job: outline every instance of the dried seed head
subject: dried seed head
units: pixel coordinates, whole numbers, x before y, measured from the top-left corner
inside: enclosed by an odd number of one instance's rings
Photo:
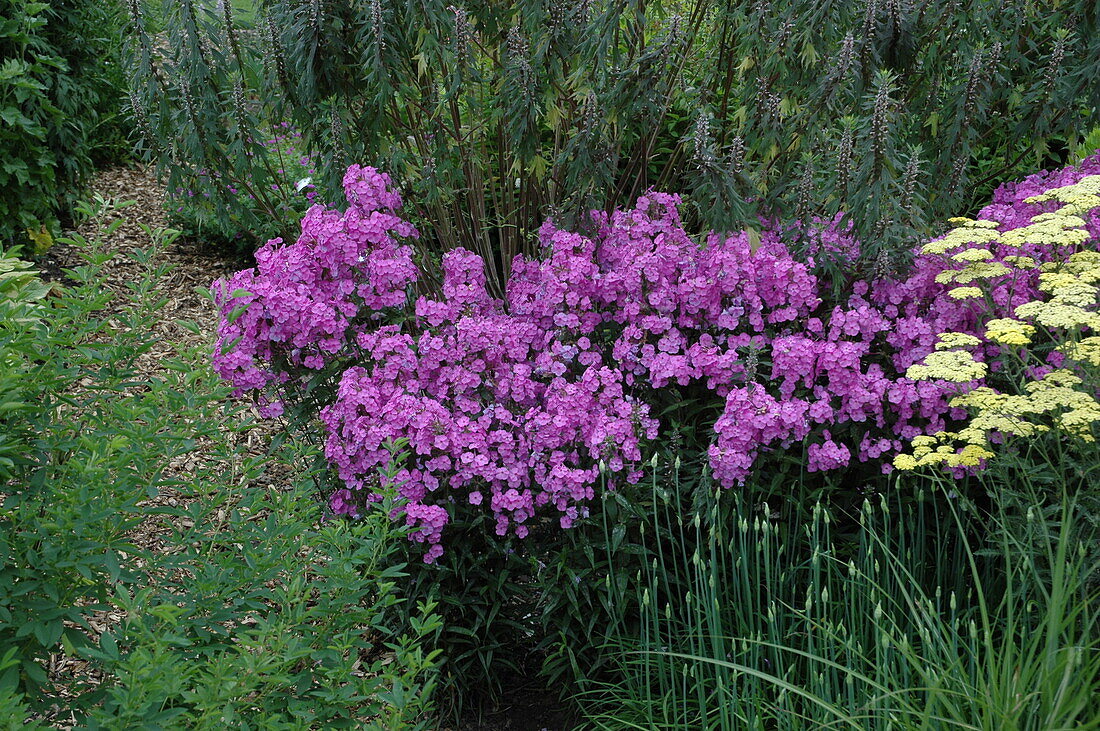
[[[509,58],[519,76],[521,89],[525,97],[532,98],[534,91],[534,73],[528,58],[529,45],[519,28],[518,23],[510,28],[507,38],[507,46]]]
[[[381,0],[371,0],[371,24],[376,46],[380,50],[386,49],[386,43],[384,33],[385,28],[384,23],[383,9]]]
[[[856,56],[855,51],[855,37],[849,32],[843,39],[829,71],[826,84],[826,96],[831,95],[840,82],[846,78],[853,65]]]
[[[872,154],[876,161],[881,161],[886,152],[890,115],[893,108],[893,103],[890,97],[891,85],[889,78],[884,75],[881,79],[875,96],[872,113],[870,134]]]
[[[852,176],[852,168],[854,149],[854,126],[846,125],[837,148],[837,162],[836,167],[838,182],[842,200],[847,200],[848,190]]]
[[[548,23],[549,29],[552,35],[559,35],[566,27],[573,8],[566,4],[565,0],[550,0],[548,11]]]
[[[265,64],[274,70],[276,77],[281,85],[285,88],[289,87],[286,61],[279,30],[271,13],[266,13],[264,20],[264,24],[266,31],[266,45]]]
[[[956,158],[953,164],[951,174],[949,178],[948,189],[948,195],[954,197],[959,191],[963,183],[966,169],[966,162],[961,156]]]
[[[594,3],[594,0],[576,0],[573,10],[573,20],[580,25],[586,25],[590,22]]]
[[[598,128],[600,116],[600,111],[598,101],[594,93],[589,92],[582,103],[581,108],[581,130],[587,134],[593,134]]]
[[[1056,38],[1049,61],[1044,71],[1043,82],[1044,94],[1047,98],[1053,93],[1057,79],[1059,75],[1066,51],[1069,44],[1069,35],[1065,32],[1060,32]]]
[[[893,273],[893,264],[891,255],[887,247],[881,247],[877,253],[873,262],[871,275],[873,280],[878,280],[890,278]]]
[[[461,60],[466,60],[469,56],[471,43],[473,39],[473,28],[469,20],[468,14],[465,8],[453,5],[448,8],[454,15],[454,23],[453,38],[455,55]]]
[[[239,77],[234,79],[232,96],[234,109],[238,128],[243,131],[249,127],[247,123],[248,118],[246,100],[244,89],[241,79]]]
[[[745,141],[739,134],[732,139],[729,151],[728,160],[728,165],[731,172],[735,174],[739,174],[744,170],[745,160]]]
[[[867,0],[864,12],[864,18],[862,28],[862,41],[865,46],[873,46],[876,32],[880,7],[880,0]]]
[[[816,174],[815,165],[812,157],[808,157],[803,161],[802,172],[797,189],[796,204],[796,214],[800,220],[806,221],[811,213],[815,174]]]
[[[793,33],[795,26],[794,21],[786,20],[776,33],[773,40],[774,45],[777,51],[782,52],[786,47]]]
[[[665,26],[659,50],[660,65],[666,64],[670,59],[674,57],[674,50],[679,48],[683,39],[682,28],[682,17],[678,14],[673,14],[668,20]]]
[[[987,78],[992,78],[999,66],[1002,58],[1004,48],[1002,43],[998,41],[991,46],[987,60],[985,74]]]
[[[310,29],[315,36],[319,36],[324,22],[324,13],[323,0],[309,0],[308,7],[308,19]]]
[[[900,205],[901,209],[907,212],[911,210],[921,169],[920,149],[914,149],[907,162],[902,181],[902,191],[900,201]]]
[[[194,128],[198,129],[200,125],[192,91],[189,82],[181,76],[179,80],[180,91],[185,113],[189,121]]]
[[[754,344],[749,344],[743,363],[746,382],[751,382],[755,380],[759,366],[759,353],[760,349]]]
[[[337,109],[334,107],[330,112],[330,143],[332,147],[333,164],[337,170],[342,170],[346,167],[345,165],[343,139],[343,127],[341,118]]]
[[[145,22],[142,0],[128,0],[127,5],[131,21],[137,30],[144,30]]]
[[[960,125],[962,129],[968,128],[971,122],[974,109],[977,103],[980,86],[984,74],[983,51],[979,48],[973,56],[968,70],[963,107]]]
[[[715,159],[711,136],[711,116],[709,112],[703,112],[697,119],[692,136],[693,148],[693,158],[696,163],[702,165],[713,163]]]
[[[131,108],[133,113],[136,126],[140,136],[146,144],[151,146],[155,143],[155,138],[150,121],[138,95],[135,91],[131,89],[128,94]]]
[[[240,57],[239,39],[232,14],[232,3],[225,0],[219,0],[218,7],[222,18],[227,40],[235,56]]]

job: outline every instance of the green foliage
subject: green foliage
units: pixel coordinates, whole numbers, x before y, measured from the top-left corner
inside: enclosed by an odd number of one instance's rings
[[[26,398],[24,390],[37,354],[34,330],[38,327],[43,306],[41,302],[50,288],[39,280],[29,264],[18,258],[14,251],[5,253],[0,249],[0,484],[5,483],[14,475],[17,462],[21,460],[32,436],[23,415],[37,407]]]
[[[149,148],[176,187],[186,188],[204,171],[216,171],[220,182],[208,191],[226,228],[266,235],[273,223],[286,235],[294,229],[290,193],[270,190],[279,179],[277,160],[263,149],[261,130],[286,120],[294,123],[319,155],[321,198],[339,200],[338,180],[349,162],[373,164],[396,176],[415,206],[427,254],[462,245],[486,258],[490,279],[501,286],[515,253],[532,251],[532,233],[549,213],[561,224],[585,226],[584,210],[622,206],[651,186],[688,195],[697,224],[727,230],[742,227],[760,213],[786,219],[846,212],[862,236],[894,251],[907,251],[934,223],[986,199],[993,186],[1058,154],[1051,142],[1097,122],[1100,45],[1095,4],[1088,0],[1043,4],[1023,2],[893,3],[790,2],[722,3],[700,0],[679,3],[535,2],[389,5],[375,2],[273,0],[259,4],[246,25],[232,4],[178,2],[149,18],[134,0],[129,31],[137,119]],[[226,182],[254,196],[247,209],[225,192]],[[154,48],[152,29],[164,29],[172,40],[164,51]]]
[[[1055,539],[1029,518],[1025,538],[1043,549],[1034,553],[1008,532],[986,532],[987,526],[1005,525],[1011,514],[995,508],[991,515],[957,494],[908,483],[898,492],[867,500],[854,523],[818,504],[808,522],[793,521],[783,509],[722,493],[688,510],[666,501],[652,516],[655,530],[663,524],[678,538],[630,581],[640,607],[640,623],[617,632],[619,669],[582,699],[592,725],[598,728],[968,728],[1093,728],[1100,714],[1099,598],[1085,579],[1094,566],[1078,543],[1065,540],[1075,529],[1077,506],[1071,498],[1062,502]],[[915,488],[918,501],[897,499]]]
[[[431,697],[435,654],[421,648],[439,629],[439,619],[426,604],[409,610],[409,633],[394,638],[381,620],[402,600],[395,587],[402,574],[399,567],[382,565],[400,544],[384,512],[354,525],[339,522],[315,527],[310,519],[317,513],[312,494],[305,490],[284,494],[241,485],[242,492],[224,491],[181,508],[164,508],[160,513],[177,517],[170,544],[192,546],[161,565],[170,577],[155,587],[133,587],[116,592],[114,600],[128,616],[122,627],[101,636],[97,647],[86,651],[114,680],[91,715],[91,729],[156,724],[206,729],[227,723],[236,728],[360,727],[370,721],[378,728],[423,728],[422,715]],[[207,528],[221,516],[222,523],[215,532]]]
[[[392,624],[403,624],[409,621],[408,611],[417,603],[431,603],[442,620],[435,646],[441,653],[437,698],[440,716],[454,721],[485,709],[500,700],[502,693],[518,677],[531,677],[539,669],[529,656],[535,645],[531,583],[531,565],[534,560],[522,540],[505,543],[491,540],[492,524],[487,517],[473,523],[454,525],[462,550],[448,551],[433,564],[424,564],[419,543],[408,546],[406,577],[400,586],[410,601],[398,607],[398,617]]]
[[[1085,158],[1100,149],[1100,126],[1097,126],[1085,135],[1081,141],[1073,145],[1071,157],[1074,161],[1079,162]]]
[[[55,706],[92,728],[335,727],[418,728],[429,711],[438,652],[428,650],[440,625],[431,603],[404,610],[409,620],[399,628],[385,622],[404,599],[395,586],[403,571],[395,556],[404,546],[405,536],[391,525],[384,506],[359,524],[319,523],[313,473],[303,472],[286,491],[269,487],[268,472],[308,462],[314,452],[290,443],[273,456],[248,449],[254,424],[238,406],[226,405],[227,392],[205,365],[205,346],[156,354],[163,367],[155,376],[144,372],[166,304],[157,289],[167,270],[160,255],[177,233],[149,233],[154,245],[131,253],[129,291],[119,299],[104,286],[103,269],[114,255],[79,235],[65,241],[78,249],[85,263],[66,273],[77,284],[42,302],[32,318],[0,320],[5,354],[24,367],[3,373],[15,383],[21,405],[6,416],[5,433],[23,437],[5,480],[0,525],[0,648],[0,706],[5,724],[17,722],[28,709],[40,715]],[[88,674],[68,678],[47,675],[49,655],[58,653],[88,660]],[[100,630],[104,610],[123,614],[122,623]],[[99,206],[82,208],[85,216],[104,213]]]
[[[257,187],[253,185],[234,185],[215,171],[200,170],[193,177],[177,176],[178,186],[170,190],[168,213],[170,222],[187,236],[229,248],[248,249],[260,241],[286,234],[287,221],[297,221],[313,202],[316,192],[312,182],[316,174],[311,157],[305,153],[299,132],[284,126],[273,130],[256,130],[264,139],[262,150],[276,168],[264,192],[277,198],[275,216],[253,220],[240,217],[251,209]]]
[[[57,233],[58,215],[70,208],[95,163],[123,159],[129,156],[128,123],[121,114],[122,77],[120,8],[114,1],[68,0],[53,3],[5,0],[0,3],[0,158],[0,190],[0,246],[26,242],[30,237],[46,238]]]

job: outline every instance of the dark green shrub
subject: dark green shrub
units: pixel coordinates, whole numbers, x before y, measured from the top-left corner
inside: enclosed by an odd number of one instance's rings
[[[58,233],[57,220],[72,204],[96,162],[109,162],[129,157],[128,123],[122,115],[123,73],[121,65],[120,6],[112,0],[66,0],[48,3],[23,0],[1,0],[0,5],[0,161],[0,187],[7,191],[0,199],[0,244],[25,243],[33,231],[36,244],[47,245],[50,238]]]
[[[1039,5],[1014,1],[937,3],[869,2],[719,3],[695,0],[674,6],[593,2],[429,3],[405,5],[335,0],[265,2],[246,30],[230,4],[181,2],[151,22],[134,0],[130,31],[138,120],[172,187],[188,188],[202,170],[215,171],[221,183],[208,191],[225,226],[264,237],[277,219],[283,233],[294,231],[289,192],[271,191],[279,164],[263,151],[261,128],[291,120],[323,157],[318,178],[321,199],[336,202],[339,179],[349,162],[375,165],[395,175],[415,200],[429,250],[464,246],[493,263],[501,283],[515,253],[530,250],[532,233],[549,213],[568,227],[583,209],[621,207],[650,186],[689,195],[698,224],[726,230],[739,228],[759,213],[787,218],[847,211],[862,236],[904,251],[933,224],[984,199],[995,184],[1062,155],[1097,118],[1100,45],[1095,4],[1088,0]],[[164,53],[154,50],[150,27],[164,28],[171,40]],[[225,193],[226,183],[254,195],[247,208]]]

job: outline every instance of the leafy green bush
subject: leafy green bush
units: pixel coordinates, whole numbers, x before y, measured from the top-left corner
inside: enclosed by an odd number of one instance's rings
[[[429,3],[391,6],[381,3],[266,1],[246,31],[231,5],[185,1],[147,19],[140,2],[131,3],[131,63],[137,82],[136,115],[147,143],[175,189],[211,169],[220,183],[208,190],[226,226],[261,236],[287,206],[289,191],[272,190],[279,165],[263,148],[261,130],[284,120],[296,124],[320,160],[320,200],[335,202],[347,163],[370,164],[393,173],[415,202],[427,252],[463,246],[490,262],[490,280],[503,284],[514,254],[532,251],[534,232],[548,213],[567,228],[575,226],[589,208],[625,207],[649,187],[690,193],[695,223],[722,230],[743,229],[759,213],[787,218],[848,212],[859,234],[894,252],[906,250],[935,223],[986,198],[995,183],[1043,165],[1097,121],[1100,45],[1095,4],[1088,0],[1054,4],[961,2],[945,7],[898,2],[822,3],[811,0],[722,4],[699,0],[672,5],[595,2]],[[164,30],[172,42],[161,52],[151,29]],[[250,193],[244,202],[225,194],[225,183]],[[294,219],[282,216],[281,233],[293,233]]]
[[[0,5],[0,91],[0,187],[7,192],[0,199],[0,246],[26,242],[29,238],[43,246],[58,232],[57,217],[70,208],[96,162],[113,161],[129,157],[128,122],[122,114],[123,70],[121,64],[120,5],[113,0],[64,0],[60,2],[33,2],[26,0],[1,0]]]
[[[29,264],[17,257],[14,252],[0,251],[0,484],[6,483],[15,473],[16,462],[22,459],[30,439],[31,434],[22,415],[36,407],[25,396],[25,384],[29,378],[34,356],[34,330],[38,325],[43,307],[41,301],[50,288],[39,280]]]
[[[159,284],[166,272],[161,253],[176,233],[153,234],[154,246],[132,253],[130,291],[119,298],[103,285],[104,268],[114,255],[80,236],[69,239],[85,262],[66,274],[77,283],[41,305],[34,318],[0,320],[9,359],[28,364],[3,375],[14,379],[21,408],[11,411],[4,429],[24,435],[3,487],[0,520],[0,647],[0,707],[18,721],[21,702],[41,719],[58,710],[92,728],[232,725],[265,728],[361,726],[416,728],[427,723],[438,652],[429,649],[439,624],[428,603],[407,611],[408,623],[400,627],[382,622],[404,598],[394,585],[403,568],[393,557],[406,541],[383,511],[354,526],[318,522],[313,474],[302,472],[286,490],[250,488],[273,470],[308,462],[314,454],[290,443],[274,456],[250,453],[247,444],[253,424],[238,408],[225,405],[226,392],[205,366],[202,346],[157,356],[164,368],[150,376],[140,362],[158,342],[156,327],[164,316]],[[52,653],[88,660],[87,672],[71,678],[47,674]],[[166,541],[162,549],[134,541],[139,526]],[[98,629],[104,611],[122,612],[122,623]],[[85,216],[103,212],[85,206]]]

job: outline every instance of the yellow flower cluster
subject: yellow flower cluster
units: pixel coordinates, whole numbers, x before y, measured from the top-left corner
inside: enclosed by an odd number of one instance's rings
[[[1034,203],[1052,201],[1057,201],[1066,204],[1058,211],[1066,215],[1079,215],[1100,206],[1100,174],[1085,177],[1071,185],[1050,189],[1039,195],[1028,198],[1025,202]]]
[[[948,296],[954,299],[960,300],[969,299],[975,299],[980,298],[983,294],[982,290],[978,287],[972,286],[964,286],[954,288],[948,291]]]
[[[1094,442],[1093,425],[1100,422],[1100,404],[1089,394],[1073,387],[1081,385],[1081,379],[1067,370],[1057,370],[1049,373],[1041,379],[1027,384],[1025,394],[1004,394],[987,387],[980,387],[951,400],[951,407],[968,409],[972,415],[966,427],[957,432],[939,432],[933,436],[918,436],[912,440],[912,454],[901,454],[895,457],[894,466],[901,471],[930,465],[957,467],[979,466],[981,460],[993,458],[994,454],[990,449],[989,435],[995,433],[1029,437],[1052,430],[1039,420],[1047,416],[1059,430],[1087,442]]]
[[[996,344],[1004,346],[1023,346],[1029,344],[1036,329],[1033,325],[1011,318],[1004,318],[1000,319],[992,319],[986,323],[986,338]]]
[[[1009,273],[1015,269],[1033,269],[1037,265],[1033,258],[1025,256],[1010,256],[1001,261],[992,261],[991,245],[998,244],[1003,247],[1018,248],[1028,244],[1039,244],[1053,246],[1077,246],[1089,240],[1090,235],[1080,214],[1100,206],[1100,175],[1086,177],[1074,184],[1050,190],[1041,195],[1029,198],[1028,202],[1058,201],[1065,204],[1055,211],[1042,213],[1032,218],[1029,225],[1003,232],[998,231],[999,224],[993,221],[960,217],[948,219],[955,227],[942,237],[925,245],[924,254],[947,255],[963,268],[947,268],[935,277],[938,283],[967,285],[980,280],[989,280]],[[954,299],[977,298],[973,287],[957,287],[947,293]]]
[[[938,379],[958,383],[966,383],[983,378],[988,371],[985,362],[976,361],[970,353],[964,350],[951,350],[942,348],[962,347],[961,345],[945,344],[942,336],[936,350],[924,358],[922,362],[909,367],[906,372],[906,377],[915,381]],[[946,333],[947,336],[973,337],[960,333]]]
[[[894,466],[900,470],[911,470],[921,467],[936,465],[942,465],[948,467],[978,467],[982,460],[991,458],[995,455],[986,448],[975,444],[968,444],[959,449],[949,444],[934,446],[936,442],[933,437],[933,444],[923,444],[917,447],[916,440],[922,437],[917,437],[914,441],[913,454],[898,454],[894,460]]]
[[[1100,367],[1100,336],[1090,336],[1084,338],[1078,342],[1067,342],[1056,349],[1061,352],[1068,358],[1077,362]]]
[[[1014,318],[991,319],[985,325],[985,339],[1000,346],[1019,347],[1030,345],[1039,325],[1068,331],[1058,337],[1064,341],[1055,348],[1068,359],[1067,366],[1025,384],[1021,394],[1002,393],[983,385],[951,399],[950,407],[967,409],[972,416],[961,430],[913,438],[911,453],[897,455],[893,466],[902,471],[925,466],[970,467],[992,457],[990,434],[1030,437],[1055,430],[1087,442],[1095,441],[1094,425],[1100,424],[1100,402],[1096,399],[1097,383],[1085,384],[1075,370],[1089,366],[1100,367],[1100,334],[1078,337],[1081,327],[1100,333],[1100,251],[1075,252],[1066,262],[1041,265],[1039,288],[1050,297],[1017,306]],[[941,272],[936,281],[942,284],[968,284],[978,279],[988,279],[1014,270],[1037,269],[1037,262],[1029,256],[1005,256],[1002,263],[992,261],[991,244],[1017,248],[1026,244],[1076,247],[1090,239],[1082,213],[1100,207],[1100,174],[1028,199],[1031,203],[1055,201],[1065,204],[1055,211],[1032,217],[1031,225],[1001,233],[994,222],[961,218],[949,221],[957,227],[939,240],[924,246],[926,254],[950,254],[951,259],[964,267]],[[938,379],[964,384],[985,377],[988,368],[963,349],[980,344],[978,339],[963,333],[941,333],[935,351],[905,373],[913,380]],[[982,296],[980,287],[960,285],[947,292],[955,300]]]
[[[1067,262],[1060,264],[1043,264],[1039,288],[1052,296],[1048,301],[1034,301],[1020,305],[1015,312],[1017,317],[1030,319],[1041,325],[1052,328],[1075,329],[1084,327],[1100,331],[1100,314],[1094,310],[1100,296],[1100,252],[1085,251],[1072,254]]]

